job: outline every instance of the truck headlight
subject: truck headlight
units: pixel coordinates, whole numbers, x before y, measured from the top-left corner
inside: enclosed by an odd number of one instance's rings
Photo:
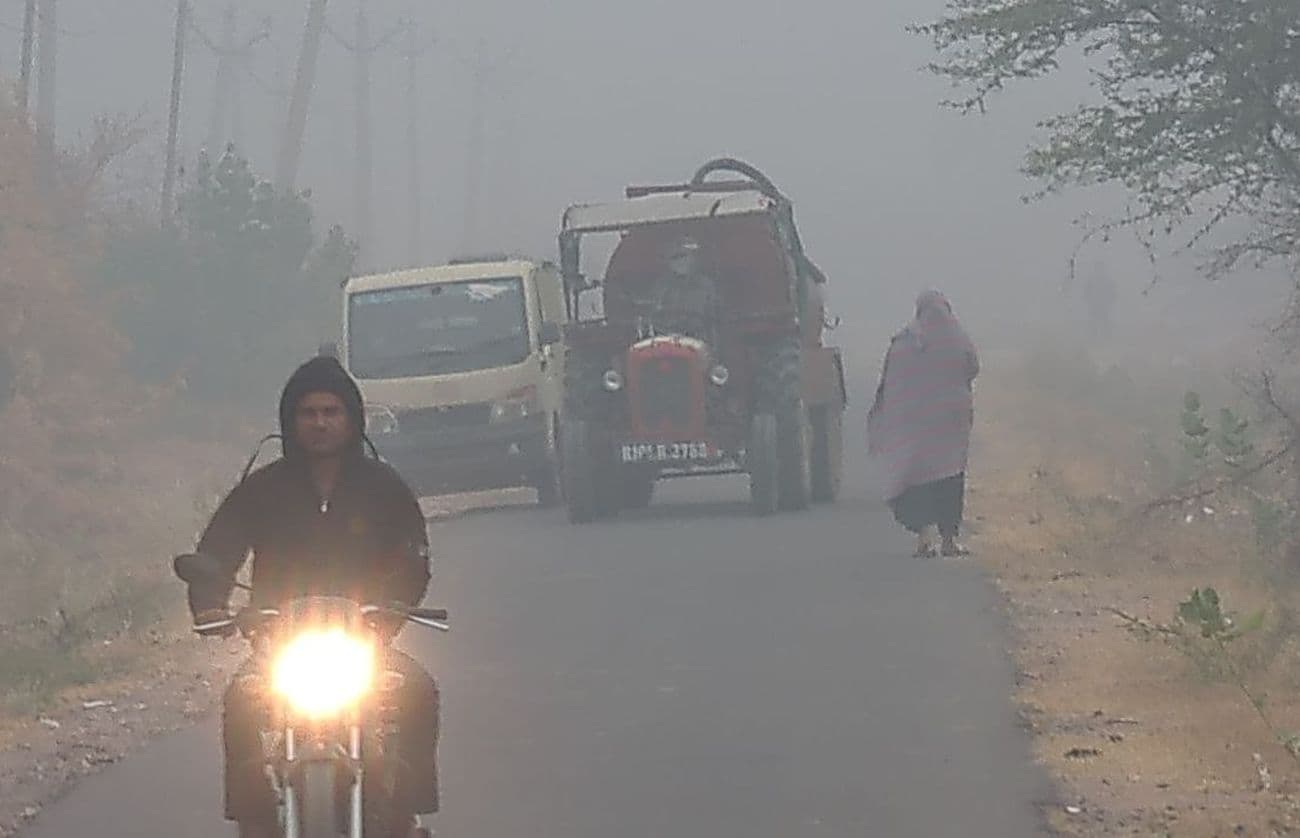
[[[368,405],[366,409],[366,422],[368,432],[378,435],[387,435],[397,433],[399,424],[396,413],[392,408],[382,405]]]
[[[538,400],[536,386],[529,385],[510,392],[504,398],[492,403],[490,418],[491,423],[506,423],[520,421],[539,412],[540,408]]]
[[[622,374],[616,369],[609,369],[604,374],[602,378],[602,385],[605,390],[612,393],[622,390],[624,385],[624,379]]]
[[[284,698],[295,712],[312,719],[323,719],[355,705],[370,691],[375,675],[375,650],[373,642],[338,628],[326,630],[310,630],[295,636],[279,650],[272,668],[272,690]]]

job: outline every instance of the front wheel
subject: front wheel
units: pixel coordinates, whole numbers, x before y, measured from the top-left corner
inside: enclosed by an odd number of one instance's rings
[[[630,470],[623,475],[621,482],[622,498],[622,508],[632,510],[643,509],[649,506],[653,498],[657,478],[653,472],[646,472]]]
[[[336,766],[330,761],[311,761],[303,765],[298,804],[300,816],[300,838],[339,838],[343,833],[343,826],[339,814],[336,779]]]
[[[556,467],[552,464],[548,464],[540,470],[534,480],[538,505],[543,508],[552,508],[558,505],[562,499],[562,495],[559,484],[559,476]]]

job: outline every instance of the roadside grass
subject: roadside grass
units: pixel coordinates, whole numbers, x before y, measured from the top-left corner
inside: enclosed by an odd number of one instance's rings
[[[1251,494],[1233,489],[1152,510],[1149,503],[1187,488],[1179,416],[1187,390],[1199,390],[1206,403],[1250,413],[1224,369],[1203,363],[1161,364],[1148,354],[1095,363],[1085,347],[1043,338],[1020,350],[990,353],[979,385],[970,508],[977,552],[1008,597],[1017,630],[1020,700],[1040,760],[1060,780],[1070,809],[1055,813],[1055,827],[1067,835],[1138,834],[1206,835],[1265,834],[1294,827],[1300,770],[1284,739],[1300,727],[1300,644],[1297,640],[1300,586],[1276,540],[1260,536],[1279,523],[1262,515]],[[1213,588],[1239,620],[1258,612],[1261,622],[1219,653],[1198,654],[1173,636],[1143,636],[1116,611],[1151,625],[1182,627],[1179,607],[1195,589]]]
[[[41,515],[10,519],[0,526],[0,557],[7,582],[0,591],[0,716],[31,718],[60,700],[67,691],[146,671],[160,654],[183,640],[184,590],[170,575],[170,556],[191,546],[205,515],[211,510],[241,458],[226,444],[169,441],[140,443],[114,459],[114,467],[87,477],[57,480],[36,488]]]

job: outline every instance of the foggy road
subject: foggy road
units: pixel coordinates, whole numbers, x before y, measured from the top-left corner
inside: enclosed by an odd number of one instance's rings
[[[1040,834],[1041,804],[1051,796],[1046,780],[1030,763],[1028,738],[1017,726],[1009,695],[1014,681],[994,593],[972,564],[910,559],[909,544],[868,489],[850,485],[838,506],[762,520],[747,517],[743,478],[664,486],[655,507],[615,522],[572,528],[561,513],[523,507],[480,512],[432,526],[438,561],[432,600],[452,608],[455,633],[433,637],[408,629],[403,641],[442,678],[445,705],[442,756],[444,811],[431,822],[441,836],[486,838],[775,838],[849,836],[1008,838]],[[31,838],[167,836],[185,838],[234,834],[219,821],[216,730],[212,722],[169,738],[91,781],[44,814],[24,835]]]

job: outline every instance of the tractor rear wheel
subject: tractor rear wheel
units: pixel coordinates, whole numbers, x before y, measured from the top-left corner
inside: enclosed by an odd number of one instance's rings
[[[820,405],[812,410],[813,441],[812,448],[812,500],[816,503],[834,503],[839,496],[842,480],[843,435],[843,411],[831,405]]]
[[[812,427],[801,399],[779,414],[778,434],[779,468],[780,472],[779,491],[779,505],[782,510],[801,511],[809,508],[812,492],[812,470],[811,465]]]
[[[751,419],[750,429],[746,452],[746,462],[750,483],[751,508],[755,515],[766,516],[775,513],[778,507],[778,440],[776,415],[769,413],[757,413]]]

